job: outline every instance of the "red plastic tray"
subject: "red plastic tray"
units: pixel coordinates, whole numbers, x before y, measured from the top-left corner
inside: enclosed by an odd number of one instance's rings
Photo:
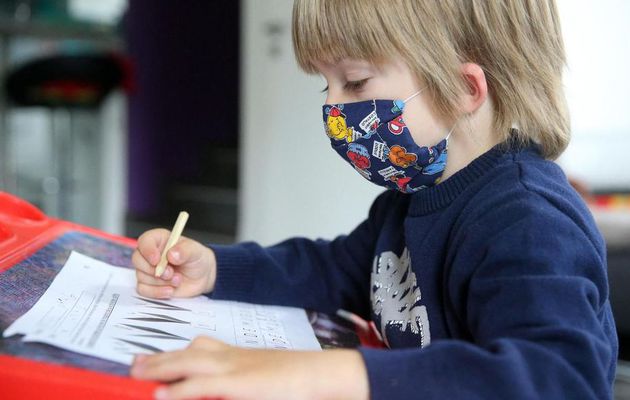
[[[126,377],[6,355],[0,355],[0,399],[37,399],[46,398],[50,400],[63,399],[150,399],[158,383],[136,380]],[[0,271],[6,270],[30,256],[41,248],[67,231],[81,231],[123,244],[135,246],[135,240],[110,234],[88,227],[48,217],[30,203],[5,192],[0,192]]]

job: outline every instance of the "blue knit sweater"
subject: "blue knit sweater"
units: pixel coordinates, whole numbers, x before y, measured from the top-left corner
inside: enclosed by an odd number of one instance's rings
[[[388,350],[360,348],[368,371],[372,399],[611,399],[618,344],[608,296],[605,245],[587,208],[555,164],[542,159],[534,146],[523,149],[507,144],[497,146],[436,187],[408,195],[388,190],[376,199],[366,220],[351,233],[331,241],[294,238],[266,249],[252,242],[229,246],[213,246],[219,265],[214,298],[296,306],[332,313],[340,308],[350,310],[374,321],[389,345]]]

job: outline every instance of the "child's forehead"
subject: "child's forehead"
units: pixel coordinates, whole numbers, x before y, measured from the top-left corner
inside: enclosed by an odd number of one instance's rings
[[[379,67],[383,65],[384,61],[379,61],[357,58],[343,57],[335,60],[315,59],[312,62],[317,71],[321,73],[330,72],[341,72],[346,74],[356,72],[373,71],[379,69]]]

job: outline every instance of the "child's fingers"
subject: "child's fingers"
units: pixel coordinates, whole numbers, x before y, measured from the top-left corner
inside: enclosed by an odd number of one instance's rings
[[[172,297],[174,290],[173,286],[156,286],[150,285],[143,283],[138,282],[137,286],[137,290],[138,294],[145,297],[163,299],[168,299]]]
[[[140,253],[137,248],[132,255],[132,263],[136,269],[150,275],[154,275],[155,271],[155,266],[150,264]],[[161,277],[163,279],[168,280],[172,278],[174,274],[173,267],[167,266],[164,272]]]
[[[207,336],[196,336],[191,342],[187,348],[192,348],[197,350],[202,349],[212,351],[217,351],[224,350],[230,346],[227,343]]]
[[[139,270],[136,271],[137,282],[155,286],[164,286],[169,285],[174,287],[178,287],[181,282],[181,274],[176,274],[170,279],[164,279],[160,277],[156,277],[152,274],[149,274]]]
[[[165,381],[171,381],[180,379],[188,376],[200,374],[213,374],[226,372],[224,367],[226,364],[221,360],[221,356],[211,352],[203,351],[196,351],[184,350],[157,354],[146,358],[144,361],[134,364],[132,368],[132,375],[140,378]]]
[[[201,398],[220,399],[229,394],[226,389],[235,383],[227,380],[228,377],[223,377],[220,379],[211,379],[207,376],[201,375],[187,378],[179,382],[166,386],[159,387],[154,393],[155,399],[160,400],[168,399],[171,400],[180,400],[196,398]]]
[[[170,232],[165,229],[159,228],[144,232],[138,239],[137,244],[137,249],[146,260],[152,265],[156,265],[159,261],[162,249],[163,249],[168,239]]]
[[[164,359],[157,360],[151,359],[147,360],[139,366],[134,366],[132,373],[136,376],[146,379],[165,381],[172,381],[180,379],[190,375],[210,372],[207,367],[208,362],[200,352],[195,354],[188,352],[173,352],[171,353],[165,353]]]
[[[155,270],[155,267],[149,263],[139,251],[137,248],[133,253],[131,259],[132,263],[136,270],[138,270],[142,271],[146,273],[150,273]]]

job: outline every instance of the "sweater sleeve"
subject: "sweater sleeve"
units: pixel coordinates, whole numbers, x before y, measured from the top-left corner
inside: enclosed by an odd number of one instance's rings
[[[617,349],[615,331],[609,304],[603,245],[594,226],[585,226],[542,199],[535,199],[534,205],[524,206],[518,202],[494,207],[466,228],[447,261],[444,287],[446,307],[454,307],[459,331],[468,332],[462,340],[436,340],[424,349],[379,350],[361,349],[368,371],[372,399],[413,398],[434,399],[607,399],[612,397],[611,388]]]
[[[247,242],[229,246],[212,245],[218,264],[216,287],[211,295],[212,298],[301,307],[333,314],[339,308],[351,310],[365,316],[369,315],[369,287],[370,271],[376,238],[389,193],[385,192],[376,199],[370,210],[368,219],[363,222],[349,235],[340,236],[333,240],[293,238],[270,247],[264,247],[252,242]]]

